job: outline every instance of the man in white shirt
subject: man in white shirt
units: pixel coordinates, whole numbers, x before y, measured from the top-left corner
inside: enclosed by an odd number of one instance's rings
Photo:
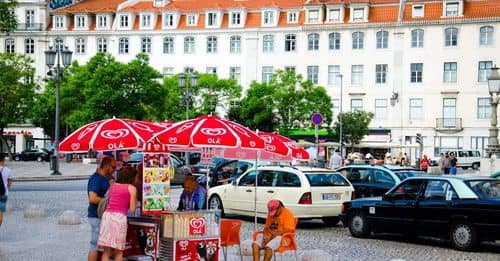
[[[331,157],[330,156],[329,168],[334,170],[341,167],[342,165],[342,157],[336,152],[338,151],[334,151]]]
[[[10,188],[12,184],[11,175],[11,171],[9,168],[5,167],[5,154],[0,152],[0,177],[4,186],[4,190],[0,190],[0,192],[5,192],[0,194],[0,226],[1,226],[3,219],[3,213],[6,212],[6,206],[8,193],[8,189]]]

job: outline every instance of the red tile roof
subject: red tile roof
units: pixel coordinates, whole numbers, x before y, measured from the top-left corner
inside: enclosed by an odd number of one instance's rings
[[[78,2],[68,6],[51,11],[56,14],[60,13],[96,13],[111,12],[115,12],[117,8],[120,3],[124,2],[124,0],[85,0]]]

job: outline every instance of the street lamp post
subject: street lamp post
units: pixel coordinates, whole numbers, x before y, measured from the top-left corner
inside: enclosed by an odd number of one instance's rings
[[[53,47],[49,47],[49,50],[45,51],[46,64],[49,69],[55,71],[56,95],[55,122],[54,147],[54,153],[51,158],[52,165],[53,169],[52,175],[62,175],[59,171],[58,157],[59,155],[59,141],[60,121],[59,117],[60,103],[60,83],[63,76],[63,67],[65,68],[69,67],[71,63],[72,51],[69,50],[68,47],[62,48],[56,48],[54,51]]]
[[[342,158],[343,160],[343,124],[342,120],[343,106],[342,108],[343,100],[343,75],[341,74],[339,74],[336,76],[340,78],[340,103],[339,107],[340,111],[339,124],[339,139],[340,151],[340,155]]]
[[[190,119],[189,118],[189,105],[191,97],[189,90],[189,87],[196,86],[198,82],[198,76],[195,74],[188,73],[184,73],[179,75],[178,80],[178,84],[180,87],[185,88],[183,97],[185,101],[186,109],[186,120]],[[189,168],[189,152],[185,152],[185,163]]]
[[[488,156],[490,157],[494,155],[500,160],[500,148],[498,139],[497,116],[497,108],[500,98],[500,76],[499,71],[498,73],[499,68],[495,66],[495,67],[491,68],[491,72],[488,78],[488,85],[489,91],[491,98],[490,100],[491,104],[491,126],[489,130],[488,149],[487,147]]]

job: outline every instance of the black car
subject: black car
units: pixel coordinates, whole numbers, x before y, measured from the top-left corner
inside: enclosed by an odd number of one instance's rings
[[[209,175],[209,183],[210,187],[214,187],[220,185],[231,183],[230,180],[235,180],[248,169],[253,167],[254,163],[249,161],[241,160],[231,160],[221,164],[210,170]]]
[[[49,150],[42,148],[36,148],[34,149],[24,150],[20,153],[17,153],[13,155],[13,159],[16,161],[21,161],[19,160],[28,161],[35,161],[35,160],[40,162],[43,161],[49,161],[50,159],[51,152]]]
[[[450,240],[453,247],[460,250],[468,250],[473,249],[482,241],[491,241],[500,240],[500,180],[486,177],[427,176],[409,178],[393,188],[382,197],[360,199],[344,202],[341,217],[343,224],[348,227],[353,237],[367,237],[372,233],[396,233],[411,236],[425,236],[438,237]]]

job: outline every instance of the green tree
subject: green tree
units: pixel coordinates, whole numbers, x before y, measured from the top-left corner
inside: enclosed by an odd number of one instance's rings
[[[33,66],[32,67],[33,60],[27,56],[18,54],[0,53],[0,132],[0,138],[3,144],[7,144],[2,132],[8,123],[19,123],[23,122],[28,118],[30,109],[33,103],[35,92],[38,87],[33,78],[35,70]],[[12,156],[10,148],[8,148],[9,155]]]
[[[354,110],[356,111],[342,113],[338,115],[338,122],[342,121],[342,135],[343,143],[350,144],[351,146],[351,151],[354,145],[359,143],[363,138],[369,131],[368,127],[370,123],[374,116],[373,112],[369,112],[358,110]],[[336,127],[336,132],[340,134],[340,126],[338,123]]]
[[[16,0],[1,0],[0,3],[0,32],[4,33],[8,33],[14,31],[17,27],[17,20],[15,14],[11,12],[18,4]]]

